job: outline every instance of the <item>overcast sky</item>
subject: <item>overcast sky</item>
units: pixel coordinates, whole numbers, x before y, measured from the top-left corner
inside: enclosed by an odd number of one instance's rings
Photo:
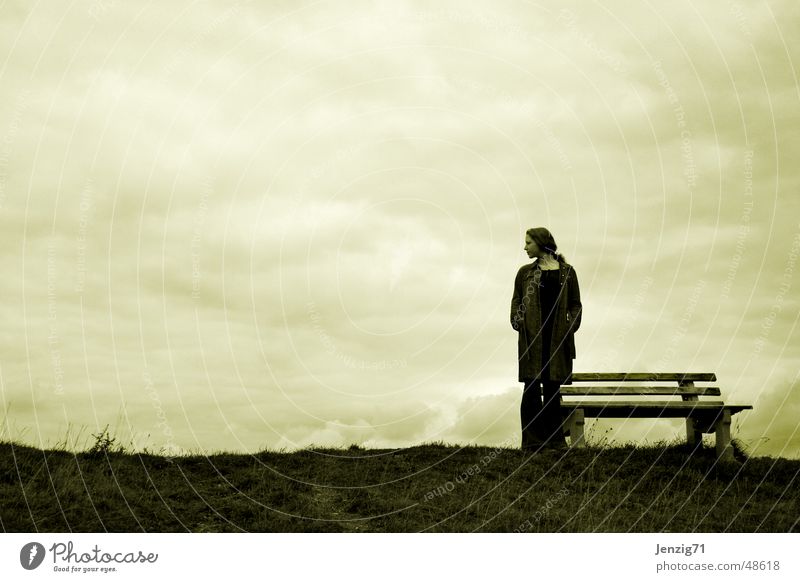
[[[105,424],[126,444],[173,452],[294,448],[310,445],[400,447],[435,441],[470,444],[520,444],[516,338],[508,319],[514,275],[529,260],[523,251],[525,229],[546,225],[579,277],[584,309],[574,371],[715,371],[726,402],[754,404],[754,410],[734,416],[733,434],[757,453],[800,457],[800,346],[797,260],[800,249],[800,104],[798,82],[800,11],[796,2],[604,3],[458,2],[202,2],[97,0],[92,2],[4,2],[0,8],[0,399],[0,437],[38,445],[84,448]],[[590,425],[589,439],[654,441],[685,436],[682,421],[641,420]]]

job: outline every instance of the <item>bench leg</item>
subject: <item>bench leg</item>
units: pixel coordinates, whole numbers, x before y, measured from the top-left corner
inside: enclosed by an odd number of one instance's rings
[[[733,453],[733,449],[730,442],[730,433],[731,417],[730,410],[724,409],[721,414],[715,425],[716,441],[716,456],[718,461],[730,462],[735,461]]]
[[[696,427],[695,420],[691,418],[686,418],[686,426],[687,442],[691,448],[695,448],[701,444],[702,444],[702,432]]]
[[[570,438],[571,442],[570,444],[571,448],[584,448],[586,447],[584,435],[584,430],[585,418],[583,409],[575,409],[570,416]]]
[[[694,419],[690,417],[686,417],[686,426],[687,442],[691,449],[695,449],[698,445],[702,444],[702,432],[700,432]],[[685,401],[698,402],[699,400],[698,395],[682,395],[682,400]],[[690,381],[680,383],[681,386],[693,386],[694,382]]]

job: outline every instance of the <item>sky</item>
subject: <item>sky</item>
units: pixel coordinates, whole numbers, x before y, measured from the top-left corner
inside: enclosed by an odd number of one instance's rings
[[[800,458],[800,346],[797,259],[800,252],[800,88],[798,84],[800,9],[796,2],[494,2],[195,2],[93,1],[54,3],[11,1],[0,5],[0,331],[0,438],[42,446],[83,450],[105,426],[127,448],[171,453],[294,449],[310,446],[406,447],[428,442],[518,446],[521,385],[517,380],[517,337],[508,320],[514,276],[529,259],[523,249],[526,228],[546,226],[578,276],[584,308],[573,371],[715,372],[725,401],[755,407],[734,416],[732,432],[753,454]],[[590,443],[649,442],[685,438],[683,420],[587,421]]]

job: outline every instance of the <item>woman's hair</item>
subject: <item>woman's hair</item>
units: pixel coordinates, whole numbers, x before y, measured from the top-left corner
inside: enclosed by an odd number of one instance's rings
[[[548,229],[544,227],[535,227],[527,230],[526,233],[541,248],[548,252],[558,261],[562,263],[566,263],[566,259],[563,254],[557,252],[557,245],[552,235]]]

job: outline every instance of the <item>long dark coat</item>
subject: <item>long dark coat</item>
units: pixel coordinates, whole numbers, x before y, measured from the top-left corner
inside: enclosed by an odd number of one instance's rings
[[[524,265],[520,268],[515,278],[514,291],[511,303],[511,325],[518,333],[518,381],[540,378],[546,363],[542,361],[542,314],[539,291],[539,285],[542,271],[537,259],[532,263]],[[549,367],[550,377],[543,380],[560,381],[562,385],[572,383],[572,360],[576,357],[574,333],[580,328],[582,309],[578,279],[574,269],[564,261],[560,266],[560,291],[557,297],[553,325],[550,351],[551,357]]]

